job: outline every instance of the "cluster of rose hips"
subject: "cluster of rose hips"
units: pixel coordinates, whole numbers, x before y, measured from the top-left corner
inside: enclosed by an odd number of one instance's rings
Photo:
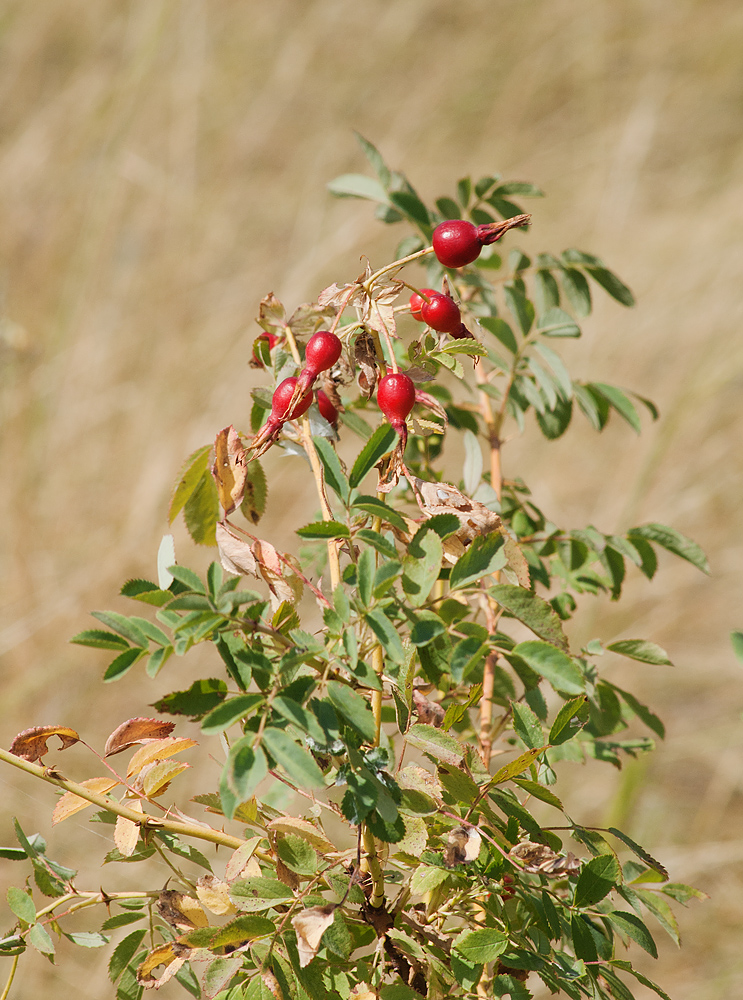
[[[283,424],[304,414],[314,400],[312,388],[319,374],[330,369],[339,360],[343,345],[335,333],[319,330],[308,341],[305,352],[305,364],[299,375],[285,378],[273,392],[271,413],[267,422],[254,440],[252,448],[262,451],[274,440]],[[529,216],[524,215],[502,222],[477,226],[465,220],[448,220],[438,225],[433,232],[433,250],[440,263],[448,268],[458,268],[473,262],[479,255],[483,247],[496,241],[510,228],[528,223]],[[411,315],[437,332],[446,333],[456,339],[473,336],[462,323],[459,307],[450,295],[426,287],[409,298]],[[399,436],[404,447],[407,431],[405,422],[416,400],[415,385],[408,374],[392,371],[378,382],[377,401],[380,409]],[[321,415],[335,427],[338,415],[336,408],[321,388],[316,395]],[[253,351],[253,365],[262,366],[257,350],[258,343],[264,339],[271,350],[279,339],[275,334],[265,333],[256,338]]]

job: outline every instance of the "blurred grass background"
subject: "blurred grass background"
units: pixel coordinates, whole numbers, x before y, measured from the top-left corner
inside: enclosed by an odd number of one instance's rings
[[[616,822],[667,864],[675,880],[691,881],[712,897],[680,911],[682,951],[659,932],[660,962],[639,964],[677,1000],[716,1000],[743,994],[742,677],[729,648],[729,629],[742,626],[743,430],[743,242],[743,7],[734,0],[520,0],[357,0],[274,0],[269,4],[197,0],[6,0],[0,7],[0,412],[2,419],[0,558],[2,745],[27,726],[64,722],[95,742],[163,692],[188,685],[200,665],[174,664],[146,686],[136,672],[110,688],[99,683],[106,657],[66,644],[95,608],[126,606],[115,594],[127,576],[152,576],[171,486],[184,457],[229,423],[247,426],[250,387],[259,380],[246,366],[259,299],[271,289],[292,308],[332,281],[355,277],[361,252],[379,264],[389,259],[399,235],[375,222],[368,204],[330,199],[323,186],[338,173],[367,169],[351,133],[356,128],[379,146],[390,164],[407,172],[426,200],[451,191],[458,176],[499,171],[508,179],[531,180],[547,192],[521,245],[527,252],[576,246],[602,256],[634,288],[639,306],[629,312],[600,296],[583,340],[566,352],[577,376],[612,380],[655,398],[663,416],[638,439],[616,421],[600,438],[579,425],[549,449],[533,435],[514,440],[506,453],[506,474],[522,474],[557,523],[613,530],[650,520],[671,523],[706,548],[712,578],[667,557],[653,585],[633,573],[620,605],[602,601],[580,638],[648,637],[669,649],[675,669],[605,662],[611,676],[650,703],[667,723],[668,737],[653,756],[610,775],[606,766],[571,771],[570,813],[584,822]],[[11,814],[49,838],[52,858],[85,868],[92,889],[102,876],[85,858],[100,845],[83,816],[50,833],[51,791],[5,771],[0,836],[12,844]],[[111,995],[102,954],[64,948],[58,969],[37,955],[24,956],[12,997],[23,1000],[45,993],[84,1000]],[[294,459],[270,457],[271,502],[264,533],[297,550],[292,528],[307,506]],[[211,553],[196,553],[178,527],[175,542],[182,562],[204,566]],[[73,748],[64,759],[65,774],[89,776],[89,759]],[[137,885],[137,872],[105,870],[106,885]]]

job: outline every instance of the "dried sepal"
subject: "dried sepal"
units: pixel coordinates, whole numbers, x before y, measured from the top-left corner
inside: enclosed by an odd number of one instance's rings
[[[108,737],[104,749],[104,756],[109,757],[138,744],[145,744],[158,739],[169,736],[175,727],[175,723],[154,719],[138,717],[127,720],[122,724]]]
[[[61,745],[58,749],[63,750],[73,745],[80,740],[79,734],[73,729],[63,726],[41,726],[27,729],[18,734],[12,742],[9,752],[30,762],[41,761],[44,755],[50,751],[47,742],[50,737],[56,736],[61,740]]]
[[[93,804],[88,800],[72,792],[66,792],[57,802],[52,814],[52,824],[54,825],[61,822],[85,808]],[[105,776],[82,780],[79,785],[96,794],[105,794],[120,783],[119,779],[111,776]]]

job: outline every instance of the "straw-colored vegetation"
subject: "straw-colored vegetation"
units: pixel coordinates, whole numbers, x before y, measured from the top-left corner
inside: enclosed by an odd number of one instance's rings
[[[703,545],[713,566],[711,580],[669,558],[652,586],[637,574],[621,607],[603,605],[593,633],[606,638],[645,636],[667,647],[677,667],[614,666],[669,724],[665,745],[606,784],[605,768],[577,772],[571,802],[584,820],[615,821],[666,862],[674,878],[694,883],[713,897],[680,913],[683,950],[665,940],[653,975],[676,1000],[714,1000],[743,994],[742,676],[729,648],[729,630],[743,625],[743,335],[743,118],[743,8],[734,0],[497,1],[489,0],[272,0],[266,4],[193,0],[6,0],[0,12],[0,309],[0,414],[3,422],[0,539],[2,746],[25,726],[65,722],[96,741],[143,706],[134,673],[112,689],[99,684],[102,659],[65,641],[88,624],[88,609],[117,606],[115,594],[126,576],[151,575],[171,484],[184,457],[228,423],[246,424],[254,375],[246,366],[258,300],[271,289],[293,307],[333,280],[355,277],[361,252],[387,260],[395,231],[377,225],[367,204],[331,201],[323,184],[340,172],[366,169],[350,130],[361,130],[430,197],[448,191],[461,174],[493,171],[537,183],[550,197],[534,204],[533,239],[542,247],[578,246],[603,256],[638,294],[634,313],[602,300],[574,352],[582,373],[626,385],[655,398],[663,415],[638,441],[625,425],[610,427],[601,438],[577,427],[549,452],[509,449],[566,525],[591,520],[606,531],[650,520],[670,523]],[[32,955],[14,988],[15,1000],[51,995],[86,1000],[110,995],[102,954],[63,956],[59,969]],[[11,814],[48,836],[51,800],[45,789],[5,771],[0,837],[12,843]],[[266,534],[294,547],[290,527],[306,503],[290,458],[271,458],[272,499]],[[58,860],[83,867],[91,886],[136,874],[85,867],[97,837],[84,819],[52,834]],[[176,544],[192,566],[208,560],[179,533]],[[166,676],[147,688],[150,701],[173,686]],[[63,765],[74,775],[77,747]]]

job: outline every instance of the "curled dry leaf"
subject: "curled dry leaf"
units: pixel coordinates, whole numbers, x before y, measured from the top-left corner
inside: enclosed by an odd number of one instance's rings
[[[325,931],[333,923],[336,904],[331,904],[324,906],[318,906],[305,909],[292,918],[292,925],[296,933],[300,965],[303,969],[315,957],[320,946],[321,939]]]
[[[199,878],[196,884],[196,892],[199,900],[203,907],[217,915],[233,914],[238,912],[229,896],[229,883],[218,879],[213,875],[204,875]]]
[[[259,315],[256,321],[261,328],[268,332],[282,332],[286,324],[285,315],[285,309],[283,305],[273,292],[269,292],[261,301],[259,309]]]
[[[252,551],[252,544],[245,538],[239,535],[226,522],[221,521],[216,524],[216,539],[221,565],[227,571],[236,575],[249,575],[258,576],[256,559]]]
[[[45,754],[49,752],[47,741],[52,736],[56,736],[61,740],[61,745],[58,749],[62,751],[80,740],[79,734],[71,728],[63,726],[41,726],[24,730],[15,737],[9,749],[11,753],[30,762],[40,761]]]
[[[527,841],[522,841],[511,849],[509,855],[523,863],[523,869],[528,872],[542,874],[548,876],[558,876],[579,872],[582,863],[571,853],[564,855],[555,852],[545,845],[537,844]]]
[[[276,857],[276,866],[275,870],[277,879],[294,891],[298,889],[301,883],[300,877],[294,872],[278,857]]]
[[[215,460],[211,470],[216,483],[220,503],[224,510],[225,515],[228,515],[240,505],[244,497],[248,463],[246,459],[246,450],[235,427],[231,425],[217,434],[215,442]]]
[[[430,700],[420,691],[416,689],[413,692],[413,700],[416,710],[419,723],[434,725],[433,726],[439,728],[442,726],[445,714],[443,707],[437,703]]]
[[[122,724],[108,737],[104,749],[104,756],[108,757],[116,754],[134,745],[148,743],[154,740],[169,736],[175,727],[175,723],[154,719],[137,717],[129,720]]]
[[[287,323],[295,337],[301,338],[310,336],[316,331],[321,320],[333,316],[337,310],[334,306],[323,305],[318,302],[300,304],[293,312]]]
[[[479,854],[482,842],[482,838],[478,830],[473,827],[457,826],[448,833],[447,844],[443,852],[444,864],[449,868],[476,860]]]
[[[227,862],[225,869],[225,878],[229,883],[239,878],[261,874],[260,869],[257,865],[257,861],[253,856],[263,837],[252,837],[234,851]],[[251,866],[257,867],[257,871],[251,870]]]
[[[499,516],[480,503],[468,497],[450,484],[427,482],[409,474],[407,476],[419,507],[427,518],[438,514],[452,513],[459,519],[461,527],[456,535],[465,545],[479,535],[485,535],[501,528],[501,520]]]
[[[415,401],[428,409],[443,421],[444,425],[448,425],[448,417],[442,404],[432,395],[422,390],[416,388],[415,395]],[[409,377],[413,378],[408,371]]]
[[[186,894],[173,890],[162,889],[156,904],[159,915],[173,927],[183,931],[208,926],[209,921],[198,900]]]
[[[185,963],[190,954],[191,949],[174,942],[155,947],[147,956],[137,969],[136,976],[138,983],[146,989],[154,988],[158,989],[171,979]],[[166,966],[159,978],[155,978],[151,973],[160,965]]]
[[[66,819],[92,804],[90,801],[72,792],[65,792],[57,802],[52,814],[52,824],[54,825]],[[121,782],[117,778],[108,776],[87,779],[79,783],[83,787],[92,792],[103,795]]]
[[[301,599],[303,588],[302,580],[293,572],[291,567],[297,564],[290,555],[284,555],[281,559],[276,549],[268,542],[261,540],[255,540],[252,549],[258,564],[258,571],[268,585],[271,593],[273,610],[275,610],[285,601],[295,604]]]
[[[378,361],[375,346],[374,337],[363,329],[356,338],[354,345],[354,364],[358,371],[357,382],[361,391],[367,398],[371,397],[376,386],[378,375]]]
[[[377,1000],[378,994],[373,991],[368,983],[362,982],[354,986],[349,995],[349,1000]]]
[[[144,766],[153,761],[170,757],[181,751],[198,745],[197,741],[184,737],[167,737],[151,742],[134,753],[127,768],[127,780],[140,772]]]
[[[141,829],[140,825],[127,818],[122,816],[118,816],[116,822],[114,830],[114,842],[116,847],[123,856],[130,857],[134,853]],[[134,811],[143,814],[143,809],[141,801],[137,799],[131,803],[130,808]]]

